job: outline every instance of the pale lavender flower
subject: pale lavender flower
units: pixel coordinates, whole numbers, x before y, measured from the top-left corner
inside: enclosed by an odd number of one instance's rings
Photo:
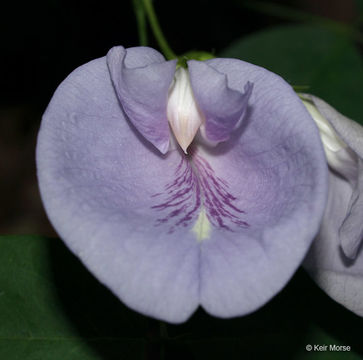
[[[38,139],[37,161],[40,190],[49,217],[60,236],[96,277],[128,306],[144,314],[175,323],[185,321],[200,305],[210,314],[225,318],[247,314],[262,306],[284,287],[302,261],[319,228],[326,204],[328,171],[318,130],[308,112],[291,87],[278,76],[262,68],[234,59],[214,59],[203,62],[189,60],[188,69],[176,68],[176,61],[167,61],[155,50],[144,47],[128,48],[117,47],[110,50],[107,56],[93,61],[75,70],[58,88],[44,115]]]
[[[334,299],[358,315],[363,316],[363,257],[362,252],[363,226],[363,127],[344,116],[322,100],[314,96],[301,94],[306,106],[319,127],[329,166],[329,189],[328,202],[319,233],[304,263],[305,267],[321,288]]]

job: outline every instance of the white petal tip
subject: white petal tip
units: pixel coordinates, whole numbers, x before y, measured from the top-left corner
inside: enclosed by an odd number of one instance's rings
[[[203,116],[199,111],[193,93],[188,72],[186,69],[180,68],[175,72],[175,80],[170,89],[167,106],[167,117],[173,132],[177,141],[185,153],[187,153],[187,149],[193,140],[199,128],[204,121]]]

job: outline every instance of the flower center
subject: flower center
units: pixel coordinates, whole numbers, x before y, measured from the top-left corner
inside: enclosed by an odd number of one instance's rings
[[[176,70],[173,83],[170,87],[169,91],[167,107],[167,115],[169,123],[177,141],[185,153],[187,153],[187,149],[193,140],[199,128],[205,120],[199,109],[195,100],[192,89],[188,70],[181,67]]]
[[[221,230],[230,231],[234,231],[239,228],[247,228],[250,226],[244,219],[246,212],[238,207],[237,203],[238,199],[230,192],[229,184],[223,179],[217,175],[209,163],[199,154],[196,148],[191,147],[189,156],[182,155],[179,163],[174,170],[174,180],[166,185],[163,192],[152,195],[157,203],[151,208],[162,213],[162,215],[157,221],[156,225],[169,224],[169,229],[168,233],[173,233],[177,228],[192,226],[191,230],[195,235],[199,242],[209,237],[212,226]]]

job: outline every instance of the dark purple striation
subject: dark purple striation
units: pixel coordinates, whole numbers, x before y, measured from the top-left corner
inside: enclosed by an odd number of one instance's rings
[[[197,153],[196,149],[191,149],[188,155],[182,154],[181,159],[175,170],[175,180],[165,186],[165,192],[155,194],[151,197],[163,197],[162,203],[152,206],[152,208],[160,211],[167,212],[165,216],[157,220],[157,225],[170,222],[171,226],[168,232],[172,234],[177,226],[187,227],[192,221],[196,221],[202,205],[204,206],[207,218],[213,226],[230,231],[236,226],[244,228],[249,227],[248,223],[240,219],[240,215],[246,212],[232,204],[238,199],[229,192],[229,186],[227,182],[216,175],[213,169],[207,161]]]
[[[328,268],[333,271],[327,283],[334,287],[332,296],[343,303],[348,295],[354,310],[363,309],[362,297],[356,297],[362,285],[363,259],[358,255],[354,264],[342,260],[339,235],[341,222],[348,217],[348,234],[354,242],[362,217],[359,200],[353,201],[363,187],[359,177],[353,197],[346,193],[348,184],[337,174],[329,174],[320,137],[313,120],[297,95],[283,79],[262,68],[234,59],[210,59],[206,64],[225,77],[218,76],[212,71],[194,72],[193,81],[203,94],[206,111],[221,120],[233,113],[234,96],[229,96],[228,85],[241,92],[247,79],[255,84],[247,125],[244,132],[231,139],[234,146],[215,146],[208,157],[199,146],[198,152],[180,160],[181,151],[175,150],[163,159],[152,146],[167,150],[160,132],[148,139],[129,124],[133,121],[148,131],[158,130],[158,124],[165,121],[166,97],[175,69],[164,76],[164,61],[162,55],[147,47],[128,48],[123,70],[118,65],[121,59],[117,57],[109,65],[116,72],[127,72],[130,77],[126,83],[116,76],[117,88],[112,84],[105,58],[96,59],[78,68],[59,86],[43,117],[37,145],[37,172],[42,199],[51,221],[71,251],[126,305],[144,315],[173,324],[184,323],[201,305],[208,314],[223,318],[230,318],[249,314],[267,303],[290,280],[315,238],[312,259],[312,274]],[[357,127],[340,122],[349,120],[335,114],[324,113],[324,108],[318,108],[324,117],[331,118],[341,125],[348,146],[362,150]],[[119,100],[120,96],[139,117],[128,120]],[[167,91],[150,97],[154,87],[152,79],[162,82]],[[269,160],[275,165],[273,174],[264,173],[256,161],[262,165]],[[199,228],[194,228],[196,220],[208,215],[213,225],[201,221]],[[283,180],[266,183],[268,174]],[[241,220],[247,221],[251,227],[237,225]],[[332,196],[326,205],[327,192],[330,188]],[[150,105],[153,116],[144,116]],[[114,92],[121,88],[123,92],[116,97]],[[359,153],[359,170],[363,156]],[[72,114],[77,114],[77,121],[72,120]],[[216,175],[228,180],[228,185]],[[236,208],[247,210],[246,214]],[[339,276],[342,280],[335,286]],[[257,180],[258,175],[266,177]],[[202,158],[208,161],[212,168]]]

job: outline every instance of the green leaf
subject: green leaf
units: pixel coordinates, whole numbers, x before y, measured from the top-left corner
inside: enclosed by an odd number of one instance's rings
[[[0,237],[0,359],[12,360],[17,359],[35,360],[80,359],[144,359],[145,343],[143,338],[146,323],[145,318],[127,309],[106,289],[98,283],[69,251],[61,244],[60,240],[32,236]]]
[[[219,54],[223,57],[233,57],[262,66],[280,75],[287,81],[293,85],[309,87],[305,91],[323,98],[339,111],[359,122],[363,123],[361,99],[361,89],[363,82],[363,65],[362,60],[355,46],[349,38],[343,34],[334,32],[318,26],[308,25],[290,25],[277,27],[247,36],[237,41]]]
[[[247,8],[256,12],[270,16],[273,16],[294,22],[302,22],[316,24],[330,30],[342,33],[351,38],[356,40],[361,43],[363,40],[362,35],[359,31],[356,26],[342,22],[337,21],[330,18],[317,15],[310,12],[302,10],[290,5],[285,5],[274,2],[257,0],[246,0],[242,2],[234,0],[241,8]]]
[[[284,290],[261,309],[249,315],[232,319],[221,319],[210,316],[200,309],[185,323],[178,325],[166,325],[138,314],[128,309],[92,276],[59,240],[32,236],[0,237],[0,360],[86,360],[103,359],[107,360],[160,359],[188,359],[219,359],[238,360],[242,358],[317,359],[363,359],[361,336],[363,320],[334,302],[312,283],[304,271],[300,270]],[[308,344],[339,344],[351,346],[351,353],[325,353],[325,357],[316,353],[307,353],[304,348]]]

